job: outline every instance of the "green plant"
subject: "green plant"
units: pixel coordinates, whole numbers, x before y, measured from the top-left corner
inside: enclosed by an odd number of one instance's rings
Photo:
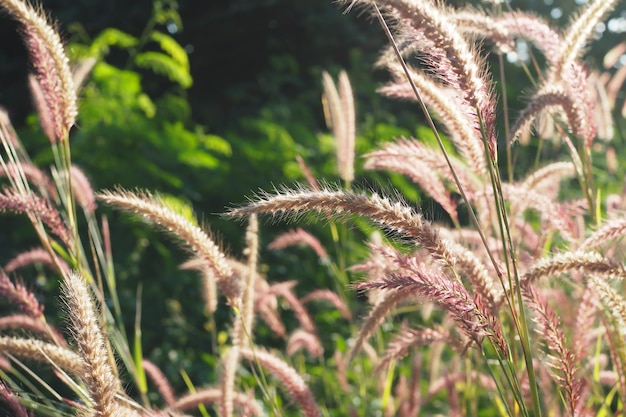
[[[20,0],[0,0],[0,5],[20,22],[33,63],[32,89],[43,130],[50,141],[53,166],[49,174],[33,165],[5,115],[0,120],[2,171],[8,183],[0,195],[0,208],[27,215],[42,246],[12,259],[0,275],[0,292],[13,309],[0,320],[0,328],[19,333],[0,337],[1,396],[8,412],[17,415],[165,416],[192,412],[210,416],[207,406],[223,417],[235,415],[430,415],[434,414],[526,416],[626,414],[624,333],[626,302],[610,280],[625,277],[619,239],[626,228],[619,217],[602,224],[603,217],[616,216],[615,205],[601,205],[592,161],[597,122],[591,111],[594,101],[580,57],[596,25],[617,2],[602,0],[591,1],[561,36],[536,16],[494,7],[493,13],[454,9],[426,0],[352,1],[371,9],[383,24],[392,46],[381,55],[380,65],[390,71],[393,80],[380,91],[388,96],[414,100],[437,115],[437,125],[429,119],[428,143],[402,137],[366,154],[365,168],[389,170],[406,176],[442,207],[448,217],[448,225],[436,225],[403,200],[356,190],[354,170],[356,123],[352,87],[344,72],[336,85],[329,74],[323,74],[325,113],[333,134],[340,186],[320,185],[301,157],[297,164],[309,185],[260,194],[247,205],[231,209],[228,216],[248,218],[242,260],[226,255],[195,218],[190,207],[176,198],[120,188],[94,193],[84,174],[73,165],[69,136],[77,113],[76,89],[65,51],[55,31],[37,11]],[[179,242],[188,255],[181,268],[197,272],[213,342],[202,359],[213,369],[201,381],[180,372],[188,392],[179,396],[159,368],[148,360],[142,337],[142,302],[141,290],[130,333],[114,266],[108,222],[95,213],[96,201],[139,216]],[[318,289],[299,296],[303,282],[274,281],[259,259],[261,244],[257,216],[262,213],[279,219],[312,215],[327,219],[331,237],[330,250],[302,228],[287,232],[268,245],[276,251],[301,243],[315,250],[321,268],[334,280],[335,290]],[[537,89],[515,123],[504,128],[504,146],[498,142],[496,91],[475,43],[477,36],[491,40],[498,55],[521,37],[535,43],[545,56],[545,67],[526,68]],[[550,118],[572,161],[547,164],[518,179],[513,168],[515,142],[539,116]],[[30,264],[44,265],[61,277],[65,332],[57,331],[33,293],[13,275]],[[120,78],[131,91],[112,87],[122,104],[148,116],[152,101],[141,94],[136,74],[101,64],[93,73],[103,84]],[[169,65],[184,65],[174,46],[160,42],[175,64],[151,54],[134,62],[163,72],[184,88],[184,81]],[[563,178],[576,178],[581,197],[560,197],[558,187]],[[142,43],[111,31],[98,42],[133,47]],[[367,296],[369,313],[360,325],[352,318],[366,307],[349,293],[350,285]],[[279,143],[292,139],[274,123],[256,123]],[[179,138],[187,138],[185,126],[174,121],[159,126]],[[123,120],[118,107],[106,99],[101,106]],[[337,221],[357,218],[358,230],[349,230]],[[227,333],[214,318],[233,317]],[[332,310],[310,308],[310,302],[331,303]],[[350,275],[361,271],[366,279],[355,284]],[[146,37],[163,41],[149,26]],[[382,238],[378,228],[393,234],[391,239]]]

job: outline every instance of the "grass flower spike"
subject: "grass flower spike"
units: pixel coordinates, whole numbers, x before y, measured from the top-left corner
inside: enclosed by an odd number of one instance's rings
[[[36,77],[31,82],[35,96],[35,101],[41,114],[44,130],[52,142],[56,140],[64,141],[68,139],[69,131],[74,124],[77,113],[76,94],[69,62],[60,38],[55,29],[50,25],[45,17],[24,1],[18,0],[1,0],[0,6],[10,13],[22,26],[23,35],[31,56],[31,60]]]

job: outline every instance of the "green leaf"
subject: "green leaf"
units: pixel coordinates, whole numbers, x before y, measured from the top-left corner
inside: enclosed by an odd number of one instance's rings
[[[189,62],[187,53],[183,47],[172,37],[164,33],[155,31],[150,34],[151,40],[157,42],[162,50],[168,54],[175,62],[182,66],[185,70],[189,71]]]
[[[169,23],[174,23],[177,27],[179,31],[183,29],[183,25],[182,20],[179,14],[175,9],[171,8],[167,8],[165,9],[155,10],[154,14],[154,18],[156,23],[161,25],[165,25]]]
[[[148,95],[144,93],[138,94],[137,101],[138,107],[142,109],[146,115],[150,119],[154,117],[156,113],[156,107]]]
[[[219,153],[225,156],[232,156],[232,149],[230,143],[225,139],[219,136],[210,134],[204,134],[200,128],[196,128],[196,133],[198,136],[200,142],[205,149]]]
[[[135,62],[138,67],[151,70],[156,73],[166,76],[173,82],[177,83],[182,87],[186,89],[192,85],[193,81],[189,72],[172,58],[164,54],[156,52],[143,52],[136,55]]]
[[[110,46],[116,46],[123,49],[127,49],[136,46],[138,42],[137,38],[129,34],[114,28],[107,28],[100,33],[94,40],[90,48],[92,56],[101,57],[108,54]]]
[[[180,154],[178,158],[180,162],[192,167],[197,168],[206,168],[213,169],[219,166],[219,160],[209,153],[198,150],[194,150],[192,151],[184,152]]]

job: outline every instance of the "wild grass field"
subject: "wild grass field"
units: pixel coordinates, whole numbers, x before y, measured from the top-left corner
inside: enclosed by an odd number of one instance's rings
[[[245,250],[235,254],[210,231],[211,215],[195,214],[190,204],[155,190],[115,188],[95,191],[72,157],[73,138],[80,126],[79,102],[94,92],[85,86],[91,71],[117,73],[100,62],[101,54],[72,63],[52,19],[41,8],[23,0],[0,0],[0,8],[18,22],[30,59],[29,87],[41,127],[41,142],[49,142],[53,165],[36,167],[4,110],[0,111],[1,170],[0,209],[28,219],[39,246],[9,249],[20,252],[0,270],[0,293],[4,299],[0,327],[0,411],[11,416],[366,416],[626,416],[626,309],[623,235],[626,231],[624,184],[613,181],[626,154],[619,149],[625,126],[626,43],[615,44],[598,67],[586,60],[601,25],[623,1],[588,0],[564,28],[556,28],[543,18],[495,0],[455,7],[433,0],[359,0],[338,2],[340,11],[369,14],[389,40],[376,65],[390,75],[378,92],[411,105],[421,126],[416,137],[398,137],[363,155],[357,154],[358,106],[348,72],[322,73],[322,108],[334,143],[337,181],[320,180],[304,157],[293,158],[303,181],[243,195],[220,215],[239,225]],[[141,310],[153,302],[141,293],[153,284],[148,273],[137,288],[125,289],[114,259],[118,242],[111,238],[108,208],[150,225],[181,246],[180,270],[197,274],[196,286],[185,290],[201,296],[208,345],[199,355],[206,374],[180,368],[174,376],[149,359],[156,346],[143,344],[142,327],[152,319]],[[138,52],[132,64],[165,74],[175,83],[187,86],[185,52],[165,33],[150,34],[162,52]],[[304,255],[303,249],[316,255],[314,266],[330,279],[317,287],[283,271],[260,257],[268,251]],[[403,187],[372,187],[355,174],[362,169],[406,177]],[[508,97],[507,90],[521,69],[533,88],[522,97]],[[293,225],[269,243],[263,235],[283,221]],[[110,38],[134,48],[137,40],[111,31]],[[131,312],[119,295],[131,291],[137,300]],[[190,164],[215,163],[213,159],[194,157],[192,148],[186,156]],[[32,283],[34,279],[54,283],[44,295]],[[523,41],[529,57],[509,62]],[[191,134],[182,124],[169,132],[187,138]],[[207,138],[206,143],[225,150],[221,138]],[[145,112],[152,108],[149,96],[139,104]],[[323,228],[329,239],[314,235]],[[519,110],[508,105],[523,102]]]

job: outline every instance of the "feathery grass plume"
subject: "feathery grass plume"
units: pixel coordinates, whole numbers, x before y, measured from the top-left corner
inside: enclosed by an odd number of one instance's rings
[[[271,214],[274,218],[289,217],[297,217],[306,213],[314,212],[329,218],[340,218],[347,215],[358,215],[367,217],[382,227],[420,244],[434,256],[443,259],[452,265],[453,259],[431,225],[410,207],[400,202],[394,202],[375,193],[369,196],[348,191],[334,191],[327,189],[317,192],[306,190],[284,190],[274,195],[264,192],[258,195],[257,201],[253,201],[246,206],[229,210],[228,215],[232,217],[240,217],[251,214]]]
[[[559,188],[558,185],[562,179],[569,178],[576,174],[576,170],[575,165],[571,162],[554,162],[543,167],[535,171],[526,177],[521,184],[521,187],[530,190],[546,194],[544,190],[549,189],[554,192],[547,195],[556,197],[555,193],[557,193]]]
[[[350,310],[344,301],[337,294],[330,290],[324,289],[316,290],[309,293],[300,300],[302,304],[306,304],[312,301],[320,300],[324,300],[330,302],[341,314],[345,319],[350,321],[352,319],[352,315]]]
[[[58,109],[50,109],[46,101],[46,96],[38,80],[34,75],[30,74],[28,77],[29,86],[34,105],[37,113],[42,130],[51,143],[55,143],[57,136],[57,131],[54,118],[53,111],[58,111]]]
[[[420,161],[426,164],[430,170],[434,171],[454,187],[456,187],[455,180],[445,159],[440,150],[427,147],[422,143],[414,139],[398,139],[393,142],[387,143],[380,149],[370,152],[363,157],[367,158],[365,165],[365,169],[376,169],[380,168],[394,170],[394,165],[398,160],[407,159],[409,164],[415,161]],[[471,203],[478,203],[475,198],[478,192],[482,190],[484,186],[472,173],[472,169],[455,158],[450,159],[460,183]],[[387,160],[391,161],[388,163],[384,162]],[[417,172],[418,176],[422,172]]]
[[[593,233],[579,246],[578,250],[582,251],[592,249],[607,243],[607,242],[620,237],[626,233],[626,219],[620,219],[622,218],[609,221]]]
[[[604,55],[603,62],[603,68],[610,68],[614,66],[618,62],[620,58],[626,51],[626,41],[622,41],[613,47]]]
[[[563,392],[563,402],[570,416],[577,415],[579,408],[583,406],[584,402],[583,394],[584,380],[580,377],[577,362],[577,352],[569,347],[557,315],[548,304],[530,284],[523,288],[523,294],[528,302],[527,306],[535,312],[536,331],[542,336],[546,346],[553,354],[548,354],[548,365],[556,374],[552,376]]]
[[[246,232],[246,241],[247,269],[245,273],[245,282],[243,286],[243,293],[237,303],[237,316],[233,325],[232,334],[232,346],[227,354],[227,358],[224,363],[221,381],[222,398],[220,402],[220,412],[222,417],[231,417],[233,413],[233,406],[234,386],[237,367],[239,363],[240,349],[252,344],[253,338],[254,303],[258,261],[258,222],[256,214],[251,214],[248,219],[249,223]]]
[[[0,295],[6,300],[15,306],[21,311],[30,316],[39,319],[43,317],[43,313],[44,307],[38,301],[35,295],[24,286],[24,284],[18,281],[14,282],[2,271],[0,271]]]
[[[98,322],[96,305],[83,278],[74,272],[64,276],[63,287],[63,293],[68,315],[70,329],[78,352],[85,364],[85,371],[82,378],[94,403],[93,408],[97,417],[114,417],[123,409],[114,396],[122,391],[121,384],[115,375],[106,349],[104,336],[101,332],[101,327]]]
[[[602,74],[604,75],[606,74],[606,89],[607,99],[612,108],[615,108],[616,102],[619,94],[622,90],[623,85],[626,80],[626,71],[625,66],[621,66],[612,76],[608,73]],[[622,112],[622,116],[625,117],[624,115]]]
[[[614,123],[612,112],[614,106],[614,102],[611,102],[608,95],[607,88],[600,79],[598,73],[595,71],[591,73],[588,81],[591,95],[590,99],[594,102],[593,111],[595,123],[598,139],[607,142],[612,140],[615,134]],[[609,172],[613,172],[611,165],[607,163]]]
[[[303,379],[294,369],[281,359],[266,351],[256,348],[255,349],[243,348],[241,351],[241,355],[248,360],[261,366],[277,377],[289,394],[301,408],[303,414],[307,417],[320,417],[320,413],[317,405],[308,387]]]
[[[70,172],[74,195],[77,201],[86,213],[92,213],[96,210],[97,206],[95,194],[87,177],[81,169],[74,165],[70,166]]]
[[[58,257],[52,258],[49,252],[42,248],[35,248],[30,250],[20,253],[6,263],[6,264],[3,268],[4,272],[8,274],[32,264],[39,264],[47,266],[56,271],[58,267],[62,270],[58,271],[64,274],[69,272],[70,269],[66,262]]]
[[[593,274],[589,276],[588,283],[589,287],[594,293],[604,314],[605,319],[604,324],[607,329],[607,334],[612,361],[615,363],[614,368],[617,375],[622,402],[626,399],[626,344],[624,343],[626,324],[626,300],[611,287],[607,280]]]
[[[597,24],[616,6],[619,0],[591,0],[579,15],[570,24],[566,30],[557,60],[553,71],[558,74],[565,70],[577,60],[581,57],[585,47],[593,35]]]
[[[452,373],[447,373],[433,381],[431,381],[428,387],[428,391],[422,402],[424,404],[429,402],[435,395],[448,386],[449,382],[460,382],[468,380],[468,373],[464,372],[454,372]],[[470,371],[469,376],[474,385],[483,387],[492,392],[496,391],[497,388],[491,376],[474,371]]]
[[[511,38],[516,38],[520,37],[533,44],[534,47],[541,51],[547,60],[553,62],[558,56],[562,43],[559,33],[555,30],[542,18],[529,13],[519,11],[505,12],[494,18],[497,26],[501,28],[500,30],[506,30]]]
[[[271,242],[267,247],[276,250],[286,248],[290,246],[299,245],[307,246],[314,250],[315,252],[322,261],[328,261],[329,257],[326,251],[318,239],[308,232],[307,232],[301,228],[296,228],[280,235]]]
[[[511,129],[511,140],[516,140],[522,135],[527,132],[535,118],[542,112],[561,108],[564,112],[565,122],[575,136],[585,138],[586,136],[586,119],[587,115],[586,110],[581,108],[577,101],[572,99],[572,96],[565,91],[562,86],[552,84],[540,90],[532,97],[528,106],[522,111],[513,127]]]
[[[339,75],[339,89],[337,87],[328,73],[324,70],[323,75],[323,81],[324,93],[322,101],[324,109],[324,113],[327,125],[332,131],[336,141],[338,170],[340,178],[349,184],[354,180],[354,157],[355,151],[356,125],[353,94],[349,79],[345,71],[341,71]]]
[[[584,140],[584,144],[587,149],[590,149],[597,132],[597,119],[595,115],[596,100],[594,98],[594,92],[590,83],[591,76],[589,70],[583,64],[577,63],[572,63],[560,76],[565,87],[565,91],[569,96],[574,106],[575,114],[577,118],[575,124],[580,126],[581,135],[579,137]]]
[[[275,334],[283,339],[286,335],[286,331],[283,323],[277,310],[278,306],[277,298],[271,291],[268,284],[266,288],[257,288],[255,300],[255,311],[260,317],[270,328]],[[258,283],[261,280],[257,280]],[[263,282],[267,284],[264,280]]]
[[[24,330],[28,332],[45,338],[53,342],[62,347],[66,347],[66,343],[61,333],[56,329],[39,318],[28,315],[20,314],[13,314],[6,316],[0,317],[0,330],[12,329],[13,330]]]
[[[310,188],[315,191],[319,191],[320,189],[319,185],[316,179],[313,175],[309,167],[301,156],[297,154],[296,159],[301,171],[307,182]]]
[[[206,263],[200,259],[194,258],[184,263],[179,266],[179,269],[184,270],[194,270],[200,273],[202,285],[202,296],[205,306],[205,313],[212,314],[217,310],[218,304],[218,298],[216,280],[215,274],[212,269],[208,267]]]
[[[580,298],[580,301],[577,309],[573,343],[574,343],[574,350],[577,356],[577,360],[583,364],[586,359],[590,348],[594,340],[591,338],[593,326],[598,310],[598,302],[593,291],[587,286]]]
[[[496,159],[495,104],[491,83],[485,70],[483,61],[476,52],[476,47],[468,43],[451,17],[453,13],[440,3],[427,0],[385,0],[377,2],[373,0],[358,0],[351,3],[380,4],[392,10],[390,14],[400,27],[410,25],[412,30],[420,32],[427,41],[425,47],[420,49],[420,53],[424,54],[429,65],[441,80],[458,92],[458,105],[466,115],[470,124],[475,127],[487,143],[487,149],[492,160]]]
[[[486,267],[473,251],[469,250],[464,246],[454,242],[446,241],[446,246],[449,252],[453,256],[454,262],[452,266],[457,273],[464,273],[471,284],[472,292],[480,296],[484,303],[486,308],[491,310],[501,303],[503,298],[504,292],[500,284],[494,281],[493,275]]]
[[[373,156],[370,154],[366,164],[366,168],[379,170],[384,169],[400,173],[408,178],[423,190],[445,210],[452,219],[454,223],[458,223],[458,215],[456,202],[451,195],[438,172],[432,169],[428,162],[413,158],[409,155],[399,156],[395,155]]]
[[[0,106],[0,142],[7,143],[16,148],[20,148],[21,144],[17,137],[15,130],[12,125],[10,120],[9,115],[6,109]]]
[[[455,24],[460,32],[469,35],[477,35],[481,37],[490,39],[498,50],[505,53],[510,52],[515,50],[515,41],[507,26],[501,23],[499,19],[495,19],[484,12],[485,11],[469,9],[455,11],[455,13],[451,13],[450,18]]]
[[[589,274],[599,275],[608,278],[615,278],[626,279],[626,272],[623,266],[615,263],[595,252],[581,251],[575,251],[556,254],[550,257],[541,260],[537,262],[527,271],[521,276],[521,282],[527,284],[535,282],[543,277],[555,277],[571,271],[580,271]]]
[[[165,402],[170,407],[174,405],[177,401],[172,387],[167,379],[161,370],[152,362],[143,358],[142,362],[142,366],[146,374],[155,385],[158,391]]]
[[[77,95],[78,95],[83,85],[87,79],[93,68],[98,61],[95,57],[90,57],[82,59],[75,63],[72,69],[72,77],[74,85]]]
[[[413,82],[419,90],[422,98],[429,109],[434,112],[449,134],[455,146],[463,156],[474,172],[484,174],[487,170],[484,148],[481,137],[478,131],[468,124],[467,120],[457,108],[452,91],[437,83],[420,71],[409,67],[409,73]],[[411,85],[407,80],[402,66],[395,61],[384,60],[380,63],[390,71],[394,80],[377,91],[391,98],[416,100],[415,94]],[[445,170],[449,169],[446,165]]]
[[[18,0],[0,0],[0,5],[22,25],[22,29],[26,44],[29,50],[36,79],[41,91],[53,127],[55,139],[62,141],[66,140],[77,115],[76,94],[68,59],[60,38],[55,29],[50,25],[45,17],[24,1]]]
[[[499,322],[495,316],[484,307],[481,298],[476,294],[473,298],[466,289],[458,281],[448,278],[432,269],[426,269],[423,264],[418,264],[411,258],[398,259],[401,268],[396,272],[378,279],[357,284],[356,288],[363,290],[374,288],[384,289],[400,293],[407,293],[414,297],[421,297],[437,304],[450,313],[452,318],[467,337],[481,347],[483,339],[487,337],[492,341],[494,348],[498,349],[503,356],[507,356],[507,346],[502,334]]]
[[[398,409],[396,415],[398,417],[414,417],[419,415],[421,400],[421,379],[422,359],[421,355],[417,354],[413,358],[411,369],[411,379],[409,384],[402,388],[399,383],[396,387],[396,396],[399,402]],[[402,376],[400,382],[404,381],[406,384],[406,378]]]
[[[283,297],[289,306],[293,311],[296,318],[303,329],[312,334],[317,334],[316,328],[308,312],[301,301],[297,297],[292,290],[297,283],[296,281],[288,281],[286,282],[276,283],[271,285],[269,291],[273,294]]]
[[[361,326],[357,335],[348,353],[348,360],[352,361],[356,355],[361,349],[372,334],[384,321],[387,317],[389,312],[399,304],[405,300],[410,298],[414,295],[408,292],[394,291],[383,291],[377,298],[376,304],[370,310],[366,318]]]
[[[157,224],[174,237],[181,240],[196,256],[206,262],[209,267],[213,269],[218,281],[231,279],[232,269],[226,261],[223,253],[203,229],[191,223],[188,219],[171,208],[157,196],[153,196],[146,192],[132,192],[124,190],[106,191],[96,195],[97,199],[123,210],[139,214]]]
[[[47,201],[32,193],[28,195],[24,195],[12,189],[5,189],[0,195],[0,210],[26,214],[32,219],[41,220],[50,230],[56,236],[68,247],[72,247],[71,242],[71,234],[67,226],[61,217],[57,209]]]
[[[418,330],[410,328],[404,321],[401,328],[393,337],[387,347],[385,354],[381,359],[375,371],[380,371],[387,367],[391,361],[399,360],[406,356],[412,348],[420,346],[426,346],[436,341],[445,341],[455,343],[448,332],[442,330],[427,328]]]
[[[59,368],[76,376],[82,378],[87,370],[87,366],[81,357],[69,349],[31,338],[27,339],[14,337],[0,336],[0,351],[4,355],[10,354],[18,358],[28,359]]]
[[[502,190],[505,197],[514,209],[514,214],[520,214],[528,209],[532,209],[538,212],[545,224],[550,225],[549,230],[559,233],[567,242],[574,242],[576,239],[576,226],[564,205],[553,202],[550,198],[535,191],[511,184],[503,184]]]
[[[240,306],[242,322],[242,327],[239,333],[234,336],[241,340],[233,342],[242,346],[252,344],[252,337],[254,314],[254,304],[258,262],[259,240],[258,232],[259,232],[257,215],[253,214],[248,217],[248,226],[246,230],[246,245],[245,254],[247,257],[247,263],[248,269],[244,286],[244,291]]]
[[[300,350],[304,349],[309,352],[310,355],[314,357],[322,357],[324,350],[317,335],[309,332],[303,329],[298,329],[290,335],[287,344],[286,351],[287,355],[292,356]]]
[[[203,404],[213,404],[219,401],[222,396],[221,390],[217,388],[204,388],[188,394],[179,398],[171,407],[171,409],[181,411],[189,410]],[[259,416],[263,415],[263,411],[261,408],[251,396],[241,393],[234,393],[234,397],[233,400],[242,416]]]
[[[222,395],[219,399],[219,415],[223,417],[229,417],[233,416],[234,406],[234,400],[235,392],[234,387],[236,375],[236,371],[239,364],[241,348],[240,344],[234,343],[224,355],[224,359],[222,361],[222,369],[220,379],[220,391]],[[235,325],[236,325],[242,321],[239,317]],[[242,327],[240,323],[238,327]]]

